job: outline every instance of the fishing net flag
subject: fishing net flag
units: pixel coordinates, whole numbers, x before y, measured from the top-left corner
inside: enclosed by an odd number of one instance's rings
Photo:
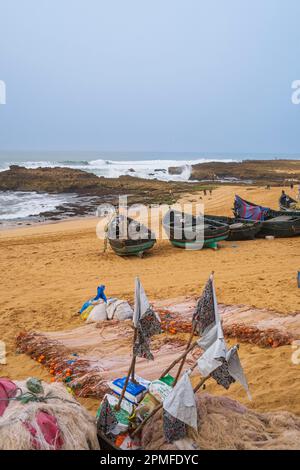
[[[217,326],[216,337],[215,341],[210,345],[200,357],[197,362],[199,370],[203,377],[207,377],[211,375],[221,364],[225,359],[226,361],[227,348],[223,333],[222,327],[220,321]]]
[[[135,282],[135,299],[134,306],[133,323],[136,329],[141,318],[146,312],[150,307],[150,305],[144,289],[138,277],[136,277]]]
[[[217,359],[221,362],[221,365],[218,367],[213,371],[212,370],[211,376],[219,385],[223,386],[226,390],[229,389],[230,385],[235,382],[235,380],[231,375],[229,371],[229,367],[228,363],[226,359],[222,357],[221,357]]]
[[[136,278],[135,291],[135,302],[133,320],[134,325],[136,329],[136,340],[133,347],[133,355],[151,360],[155,359],[150,349],[151,337],[161,333],[161,322],[157,313],[151,308],[143,287],[138,277]]]
[[[230,374],[228,369],[227,356],[227,347],[224,338],[222,328],[219,322],[217,330],[217,339],[213,343],[203,354],[198,360],[198,367],[201,374],[205,377],[211,376],[218,384],[223,386],[226,390],[230,387],[231,383],[235,382],[235,380]]]
[[[97,428],[101,430],[105,435],[109,435],[113,429],[118,423],[117,418],[116,418],[113,410],[106,396],[101,404],[101,408],[97,422]]]
[[[167,442],[174,442],[174,441],[185,437],[187,432],[187,426],[194,428],[197,432],[197,410],[194,391],[187,371],[178,382],[163,403],[163,420],[164,434]]]
[[[209,278],[204,289],[202,294],[198,301],[193,317],[193,325],[199,335],[203,335],[215,325],[219,321],[219,316],[215,291],[213,272]]]
[[[217,326],[217,338],[205,351],[201,357],[197,361],[200,373],[205,377],[211,376],[217,383],[228,390],[231,384],[237,381],[244,387],[247,392],[249,400],[251,400],[248,384],[238,355],[238,346],[235,346],[228,350],[224,337],[220,321]]]
[[[228,370],[231,376],[232,377],[241,384],[246,391],[249,400],[252,400],[251,394],[249,388],[248,382],[246,377],[242,366],[240,360],[238,353],[239,348],[237,344],[236,346],[234,346],[229,350],[227,354]]]
[[[175,418],[169,413],[164,409],[163,410],[163,425],[164,435],[167,442],[170,443],[185,438],[187,433],[187,428],[186,424],[179,420]]]
[[[223,363],[219,367],[212,372],[211,375],[216,381],[220,385],[222,385],[225,389],[229,389],[231,384],[237,381],[243,386],[247,393],[249,400],[252,400],[247,380],[245,375],[239,358],[238,351],[238,346],[233,346],[226,354],[226,359],[220,357],[220,361]]]

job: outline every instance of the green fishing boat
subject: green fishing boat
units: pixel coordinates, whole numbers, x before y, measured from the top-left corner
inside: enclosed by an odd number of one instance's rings
[[[142,257],[144,253],[152,248],[156,241],[155,235],[144,225],[135,220],[125,216],[120,215],[115,217],[110,223],[108,229],[108,237],[109,243],[114,252],[120,256],[129,256],[134,255]]]
[[[179,248],[183,248],[189,250],[199,250],[205,247],[216,249],[219,242],[227,239],[229,234],[229,228],[228,224],[214,221],[207,218],[201,215],[197,217],[190,214],[186,214],[182,212],[173,210],[169,210],[163,218],[163,226],[172,245]]]

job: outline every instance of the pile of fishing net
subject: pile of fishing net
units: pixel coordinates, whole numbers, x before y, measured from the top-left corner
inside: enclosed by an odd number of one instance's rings
[[[118,377],[122,377],[127,374],[129,364],[131,360],[132,339],[133,333],[131,321],[113,321],[101,323],[101,328],[96,324],[88,324],[72,330],[43,333],[22,331],[16,338],[17,352],[26,354],[46,368],[52,376],[52,380],[62,382],[77,396],[84,397],[93,397],[102,398],[109,390],[108,383]],[[146,369],[148,380],[155,380],[164,369],[178,357],[186,349],[186,340],[177,336],[157,335],[154,339],[152,345],[155,357],[153,362],[143,358],[138,358],[136,362],[136,373],[143,377]],[[196,360],[190,356],[186,364],[191,365]]]
[[[26,353],[42,365],[46,366],[53,377],[53,381],[62,381],[78,396],[89,396],[96,397],[103,396],[108,390],[107,380],[104,380],[101,375],[104,369],[99,362],[92,362],[87,359],[80,358],[77,353],[71,354],[63,344],[54,339],[49,339],[47,336],[33,332],[21,332],[17,338],[17,342],[18,352]]]
[[[256,309],[252,307],[238,305],[228,306],[220,305],[219,309],[222,319],[223,329],[225,336],[236,339],[237,341],[250,343],[262,347],[270,347],[275,348],[280,346],[289,345],[296,339],[300,338],[300,314],[283,315],[263,309]],[[192,315],[194,307],[191,298],[180,302],[174,300],[172,305],[170,301],[157,302],[156,310],[159,314],[161,319],[162,330],[173,335],[180,333],[190,333],[192,326]]]
[[[66,390],[61,384],[49,384],[32,378],[25,381],[13,381],[1,378],[0,383],[0,450],[99,450],[95,420]]]
[[[208,450],[256,450],[287,449],[298,450],[300,441],[300,417],[284,411],[261,413],[255,412],[228,397],[218,397],[203,393],[196,397],[198,417],[198,432],[191,430],[186,439],[169,444],[164,438],[163,427],[162,410],[146,423],[142,432],[142,447],[147,450],[203,449]]]

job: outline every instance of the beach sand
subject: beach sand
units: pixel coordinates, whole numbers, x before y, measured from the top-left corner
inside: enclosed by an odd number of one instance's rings
[[[110,249],[103,254],[103,242],[96,237],[97,219],[90,218],[43,225],[0,231],[0,260],[2,273],[0,286],[1,308],[0,339],[7,343],[7,365],[0,367],[0,374],[16,379],[34,376],[50,380],[48,372],[27,356],[15,354],[15,335],[25,328],[43,331],[73,328],[82,324],[77,313],[84,301],[94,295],[98,283],[105,283],[107,295],[133,300],[135,275],[139,275],[150,300],[172,298],[183,295],[199,295],[211,271],[215,271],[216,289],[219,302],[226,304],[242,304],[271,309],[287,314],[300,311],[299,290],[297,286],[297,272],[300,268],[300,238],[249,241],[241,242],[221,242],[219,250],[187,251],[173,248],[167,240],[158,241],[153,250],[142,259],[117,257]],[[282,409],[300,414],[300,365],[291,364],[292,346],[273,349],[262,349],[252,345],[242,344],[240,353],[252,390],[253,400],[250,406],[255,409],[266,411]],[[205,202],[206,214],[232,215],[233,197],[237,193],[248,200],[277,209],[281,188],[271,188],[221,186],[213,191],[212,196],[195,193],[182,197],[185,202]],[[206,390],[228,395],[247,403],[244,392],[235,383],[229,392],[210,384]],[[97,407],[97,400],[85,399],[83,403],[94,412]],[[296,197],[296,189],[287,191],[292,197]]]

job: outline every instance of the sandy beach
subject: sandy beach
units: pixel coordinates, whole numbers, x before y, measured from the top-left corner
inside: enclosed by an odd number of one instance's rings
[[[107,295],[133,300],[134,276],[139,275],[150,299],[165,299],[183,296],[199,295],[211,271],[215,271],[218,302],[225,304],[241,304],[274,310],[284,315],[300,312],[299,290],[297,286],[297,272],[300,268],[300,238],[246,241],[242,242],[221,242],[218,252],[209,249],[193,252],[173,248],[167,240],[158,241],[153,250],[142,259],[117,257],[110,248],[103,254],[103,241],[96,237],[97,218],[83,219],[0,231],[0,261],[2,269],[0,338],[7,344],[7,365],[0,366],[0,374],[17,379],[34,376],[50,380],[48,372],[27,356],[15,354],[15,337],[21,330],[30,329],[42,331],[68,329],[82,324],[77,312],[85,300],[93,295],[96,287],[100,282],[106,285]],[[264,349],[248,344],[241,344],[241,356],[253,394],[252,408],[265,411],[285,410],[300,414],[299,391],[300,384],[299,367],[291,362],[292,346],[286,346],[273,349]],[[281,188],[277,188],[221,186],[214,190],[212,196],[195,193],[183,196],[182,202],[205,202],[206,213],[221,215],[231,215],[234,194],[238,194],[251,201],[277,209]],[[207,390],[233,397],[247,404],[244,392],[235,384],[228,393],[213,385],[209,385]],[[83,403],[94,412],[97,408],[98,400],[84,399]],[[287,191],[292,197],[296,197],[296,189]]]

